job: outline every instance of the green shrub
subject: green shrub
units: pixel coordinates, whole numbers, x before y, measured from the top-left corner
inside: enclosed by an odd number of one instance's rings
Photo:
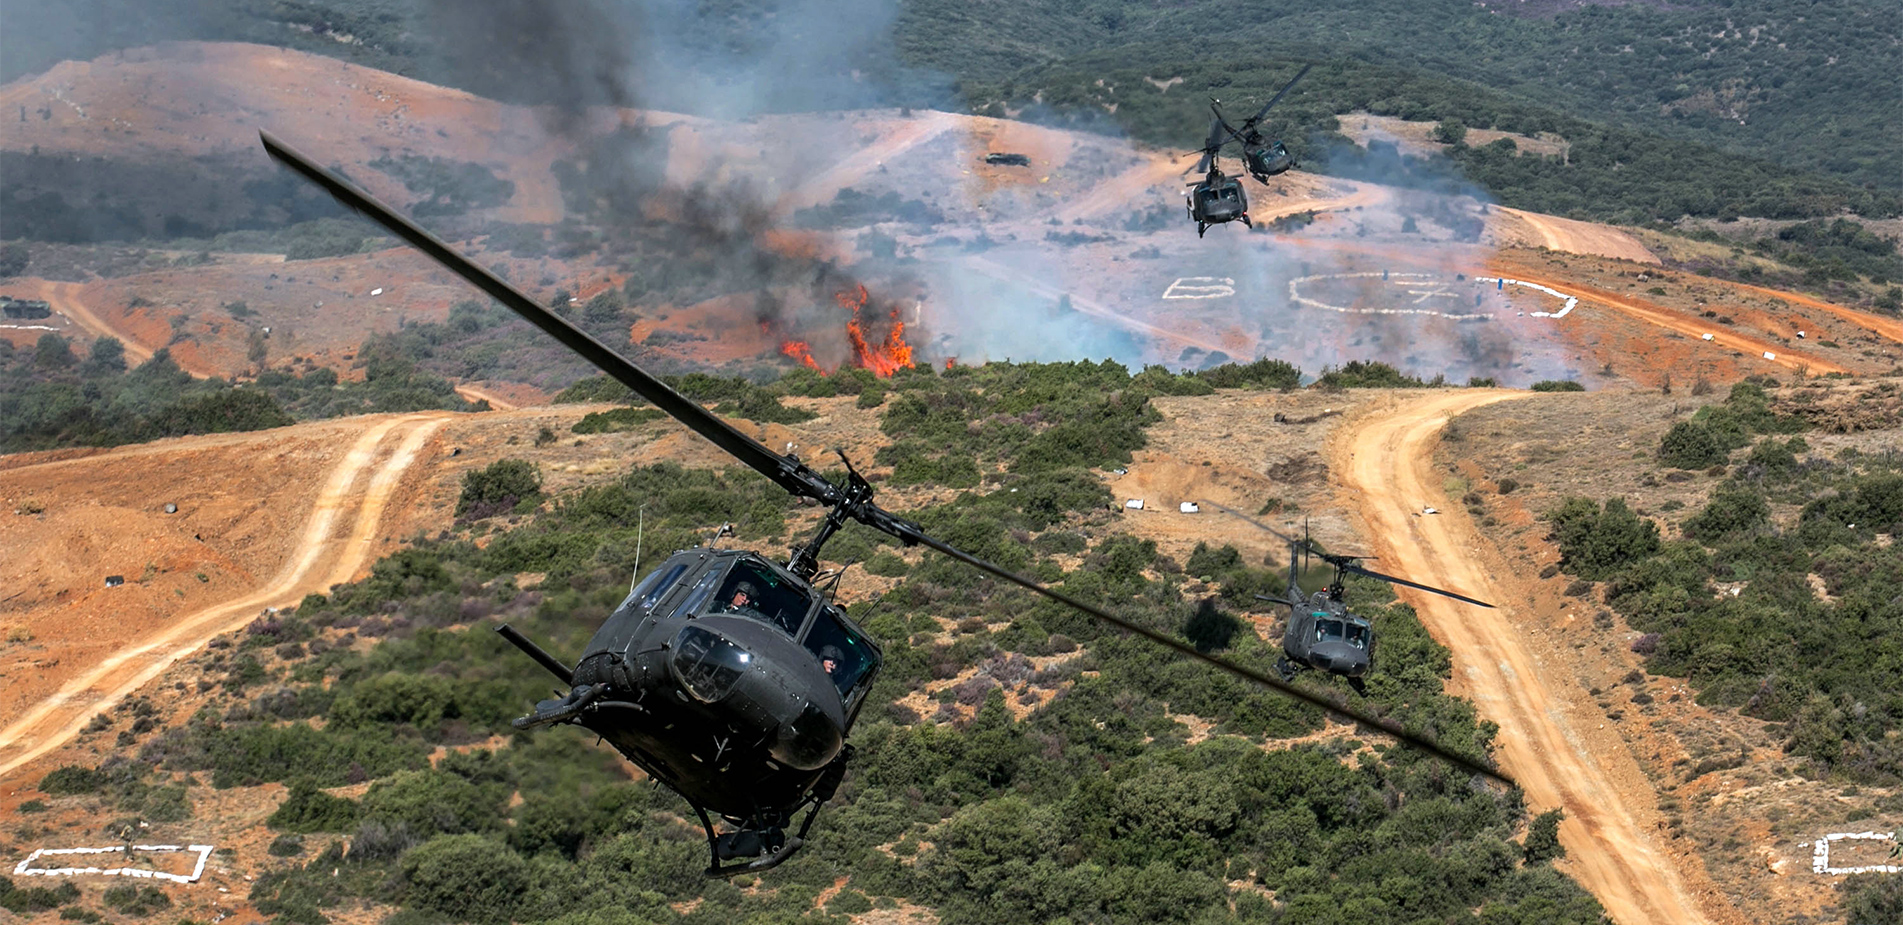
[[[1691,470],[1702,469],[1724,462],[1727,457],[1726,451],[1708,427],[1698,421],[1682,421],[1675,424],[1662,439],[1657,456],[1663,464],[1674,468]]]
[[[1529,391],[1540,392],[1581,392],[1586,391],[1585,387],[1577,381],[1569,380],[1543,380],[1534,383],[1529,387]]]
[[[49,773],[41,780],[39,787],[41,791],[54,796],[74,795],[97,792],[104,786],[108,779],[107,775],[97,769],[71,765],[60,767]]]
[[[404,856],[399,867],[406,885],[405,898],[411,903],[459,921],[496,925],[509,922],[531,887],[528,863],[503,844],[475,834],[441,836],[419,846]]]
[[[1620,567],[1652,555],[1660,545],[1656,523],[1636,516],[1620,497],[1607,500],[1602,511],[1599,504],[1585,498],[1570,497],[1550,517],[1561,554],[1560,567],[1588,580],[1603,580],[1611,577]]]
[[[308,780],[300,779],[291,784],[287,797],[266,821],[269,826],[289,833],[348,832],[356,825],[360,812],[359,803],[330,795]]]
[[[1263,358],[1247,364],[1225,364],[1194,373],[1194,379],[1215,388],[1235,388],[1292,390],[1299,386],[1301,378],[1300,368],[1279,359]],[[1184,394],[1166,392],[1162,394]]]
[[[361,811],[364,817],[382,820],[388,825],[400,824],[425,837],[438,833],[455,834],[487,831],[499,827],[502,816],[501,804],[509,794],[492,786],[480,786],[462,777],[439,770],[416,770],[399,772],[373,785],[362,800]]]
[[[633,430],[643,424],[666,417],[665,413],[655,408],[620,408],[604,412],[590,412],[571,427],[571,432],[578,434],[612,433]]]
[[[44,911],[77,901],[81,896],[80,891],[71,882],[61,882],[57,886],[17,888],[10,878],[0,877],[0,907],[21,915]]]
[[[1737,531],[1753,530],[1768,524],[1770,511],[1765,499],[1757,491],[1735,488],[1722,488],[1715,492],[1708,504],[1697,514],[1686,520],[1683,526],[1686,536],[1710,543]]]
[[[172,902],[164,891],[152,886],[135,886],[128,883],[107,888],[102,895],[103,903],[125,914],[141,917],[172,907]]]
[[[1567,854],[1558,837],[1558,830],[1563,817],[1563,810],[1555,809],[1536,816],[1529,824],[1523,847],[1525,862],[1529,865],[1542,864]]]
[[[472,470],[464,474],[457,510],[457,517],[475,519],[514,509],[520,501],[540,496],[541,480],[537,467],[529,461],[510,458],[498,460],[481,470]]]

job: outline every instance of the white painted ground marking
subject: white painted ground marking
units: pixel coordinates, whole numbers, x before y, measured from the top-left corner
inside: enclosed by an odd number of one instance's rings
[[[1831,867],[1829,861],[1830,843],[1839,840],[1865,840],[1887,842],[1897,837],[1897,833],[1861,832],[1857,833],[1828,833],[1813,843],[1813,874],[1844,875],[1862,873],[1903,873],[1903,866],[1891,865],[1882,865],[1847,868]]]
[[[68,876],[80,874],[93,874],[167,880],[182,883],[195,882],[201,877],[209,856],[214,849],[208,845],[133,845],[131,850],[146,852],[195,852],[199,855],[190,875],[176,874],[133,868],[66,867],[56,868],[35,868],[31,866],[39,858],[58,855],[124,854],[124,847],[49,849],[37,849],[17,865],[13,872],[14,876]]]
[[[1173,300],[1186,299],[1197,300],[1227,297],[1235,294],[1234,278],[1200,277],[1187,277],[1177,279],[1166,289],[1160,298]]]
[[[1474,277],[1479,282],[1495,282],[1502,285],[1508,284],[1538,290],[1565,301],[1560,311],[1553,313],[1536,311],[1530,314],[1534,317],[1543,317],[1562,318],[1578,304],[1578,298],[1543,285],[1518,280],[1489,277]]]

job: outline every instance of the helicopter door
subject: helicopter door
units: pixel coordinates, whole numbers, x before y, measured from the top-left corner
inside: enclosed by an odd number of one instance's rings
[[[834,665],[828,673],[851,712],[854,698],[863,692],[855,689],[868,686],[881,657],[863,638],[841,625],[831,606],[821,608],[802,644],[824,664],[830,660]]]

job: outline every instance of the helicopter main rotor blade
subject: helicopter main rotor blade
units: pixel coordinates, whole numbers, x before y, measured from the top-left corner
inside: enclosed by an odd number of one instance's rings
[[[1451,591],[1372,571],[1350,563],[1339,566],[1343,570],[1388,582],[1430,592],[1482,607],[1493,608],[1492,604]]]
[[[1332,698],[1298,687],[1264,673],[1224,658],[1199,651],[1189,644],[1157,631],[1121,618],[1099,608],[1047,587],[1032,579],[966,553],[918,530],[909,539],[996,577],[1067,605],[1099,620],[1225,672],[1321,709],[1339,718],[1375,729],[1414,749],[1445,761],[1471,773],[1486,777],[1513,788],[1518,785],[1498,771],[1473,758],[1457,754],[1418,734],[1410,732],[1393,720],[1366,714]]]
[[[840,490],[793,457],[776,454],[561,317],[532,300],[515,287],[452,248],[361,189],[321,167],[262,129],[259,136],[268,154],[326,190],[339,201],[366,216],[523,317],[675,419],[791,493],[831,504],[839,498]]]
[[[1254,115],[1244,123],[1246,129],[1255,127],[1271,108],[1282,99],[1303,76],[1313,67],[1312,63],[1306,65],[1273,97]]]
[[[684,424],[797,496],[810,497],[835,508],[852,519],[897,538],[906,545],[924,545],[961,562],[1187,656],[1348,720],[1377,730],[1421,752],[1514,788],[1518,784],[1474,758],[1458,755],[1388,719],[1368,715],[1339,702],[1220,657],[1203,653],[1186,643],[1124,619],[965,552],[924,532],[923,528],[870,502],[871,486],[855,478],[852,491],[843,491],[791,456],[777,455],[544,307],[365,192],[299,154],[263,130],[259,134],[269,154],[328,191],[341,202],[361,212],[519,314]]]
[[[1299,540],[1238,511],[1210,501],[1209,505],[1217,510],[1242,520],[1290,544],[1297,544],[1307,542],[1303,540]]]

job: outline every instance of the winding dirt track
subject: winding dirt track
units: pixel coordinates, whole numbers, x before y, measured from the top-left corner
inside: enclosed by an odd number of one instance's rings
[[[1497,752],[1501,765],[1522,785],[1532,808],[1564,808],[1561,839],[1568,853],[1567,869],[1621,925],[1700,925],[1737,920],[1736,911],[1724,908],[1709,916],[1677,864],[1651,837],[1614,781],[1645,780],[1623,744],[1588,746],[1586,729],[1574,722],[1557,680],[1530,651],[1509,617],[1523,603],[1473,555],[1483,542],[1462,514],[1420,515],[1424,505],[1457,512],[1440,487],[1444,476],[1432,464],[1432,451],[1443,427],[1452,416],[1483,405],[1530,394],[1501,390],[1462,390],[1405,397],[1344,427],[1331,443],[1330,452],[1349,489],[1359,493],[1359,506],[1375,550],[1391,573],[1495,602],[1500,609],[1484,609],[1403,588],[1395,590],[1414,607],[1433,636],[1452,649],[1455,690],[1473,700],[1481,716],[1500,725]]]
[[[40,297],[49,303],[53,309],[68,317],[96,337],[112,337],[121,341],[131,365],[137,365],[150,360],[154,351],[110,326],[93,314],[78,296],[83,284],[72,282],[43,281],[40,285]]]
[[[367,427],[329,474],[314,504],[293,555],[270,582],[247,595],[179,618],[147,636],[128,641],[125,646],[30,709],[0,732],[0,778],[76,737],[92,716],[137,689],[213,637],[245,625],[266,607],[293,605],[307,595],[350,580],[371,562],[389,499],[430,437],[452,417],[447,412],[427,412],[378,421]]]

